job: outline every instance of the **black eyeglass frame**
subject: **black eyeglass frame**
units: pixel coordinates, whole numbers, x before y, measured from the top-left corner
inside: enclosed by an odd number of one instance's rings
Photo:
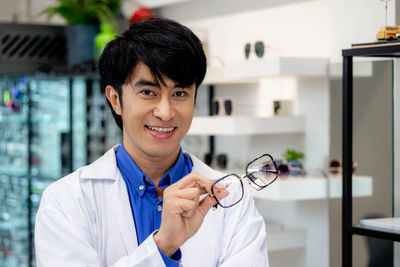
[[[258,191],[259,191],[267,187],[274,182],[275,182],[279,175],[279,170],[278,172],[277,166],[273,158],[270,154],[264,154],[249,162],[246,166],[246,174],[241,177],[238,175],[234,173],[229,174],[224,176],[225,177],[220,178],[215,181],[214,182],[211,188],[212,195],[217,202],[218,203],[214,205],[214,210],[218,205],[224,208],[229,208],[235,205],[240,202],[243,198],[244,194],[244,188],[242,180],[246,178],[248,178],[250,182],[252,182],[257,187],[253,187]],[[214,188],[217,183],[229,176],[233,176],[237,177],[240,182],[241,188],[241,196],[239,200],[232,204],[228,206],[226,206],[220,203],[217,198],[215,193],[214,192]],[[272,170],[264,170],[260,169],[260,170],[249,173],[248,169],[251,165],[251,164],[255,162],[261,158],[266,156],[270,158],[271,162],[273,162],[276,171]],[[260,185],[256,183],[256,178],[254,178],[254,173],[260,172],[261,171],[268,173],[271,173],[275,174],[275,178],[267,184],[265,185]]]

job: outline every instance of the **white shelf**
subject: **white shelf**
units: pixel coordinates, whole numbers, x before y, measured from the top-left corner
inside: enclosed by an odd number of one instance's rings
[[[360,220],[360,225],[362,226],[376,228],[380,229],[383,231],[393,231],[399,234],[400,234],[400,217],[386,217],[388,218],[384,218],[364,219]]]
[[[270,134],[295,133],[303,133],[305,130],[305,121],[304,117],[291,117],[287,116],[271,117],[256,117],[234,116],[206,116],[202,117],[194,117],[188,133],[190,135],[247,135]]]
[[[211,84],[217,85],[220,84],[249,84],[256,83],[259,81],[256,79],[234,79],[230,78],[230,79],[226,77],[225,71],[223,67],[209,66],[207,66],[207,70],[205,78],[202,84],[208,85]]]
[[[284,228],[279,231],[268,231],[268,224],[267,227],[267,238],[268,252],[283,251],[281,250],[293,249],[304,248],[306,245],[306,231],[302,229],[294,228]]]
[[[327,198],[328,186],[326,178],[320,177],[280,177],[274,183],[262,191],[250,190],[254,198],[280,201],[293,200],[304,200],[323,199]],[[372,186],[372,177],[354,175],[352,181],[353,197],[363,197],[372,196],[373,189]],[[342,194],[342,180],[341,176],[331,176],[329,179],[329,198],[341,198]]]
[[[272,76],[288,76],[311,77],[327,77],[328,73],[328,58],[312,58],[290,57],[266,57],[268,58],[257,59],[253,59],[228,65],[224,69],[227,80],[250,79],[255,79],[264,78]]]
[[[167,6],[181,3],[186,2],[192,2],[195,0],[129,0],[129,1],[137,4],[138,5],[144,6],[150,9],[159,8]]]

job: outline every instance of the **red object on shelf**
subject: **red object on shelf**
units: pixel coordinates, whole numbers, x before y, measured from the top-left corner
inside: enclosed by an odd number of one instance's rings
[[[42,161],[41,160],[40,158],[31,158],[31,164],[34,165],[40,165]]]
[[[151,10],[145,7],[140,7],[133,13],[130,19],[130,24],[132,24],[144,18],[150,18],[154,17],[154,15]]]

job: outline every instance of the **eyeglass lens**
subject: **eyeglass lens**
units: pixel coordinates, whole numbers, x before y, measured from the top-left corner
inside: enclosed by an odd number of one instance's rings
[[[211,110],[212,115],[219,115],[220,113],[220,101],[216,100],[212,100],[212,107],[211,105],[212,110],[212,112]]]
[[[250,54],[251,46],[251,44],[250,43],[246,43],[245,46],[245,50],[244,48],[245,52],[245,58],[248,59]]]
[[[254,183],[250,183],[254,187],[259,190],[267,186],[271,183],[276,179],[278,175],[278,170],[277,172],[276,166],[273,160],[268,154],[264,156],[259,158],[252,162],[248,165],[246,170],[247,172],[247,177]],[[259,188],[255,187],[258,186]]]
[[[255,43],[255,52],[258,58],[259,56],[259,58],[263,57],[264,53],[264,43],[261,41],[259,41]]]
[[[227,115],[231,115],[233,110],[233,107],[232,100],[225,100],[224,103],[225,111]]]
[[[238,203],[242,199],[244,192],[243,185],[241,180],[238,176],[234,174],[230,174],[218,180],[217,182],[213,184],[212,188],[212,192],[220,205],[225,208],[232,206]]]

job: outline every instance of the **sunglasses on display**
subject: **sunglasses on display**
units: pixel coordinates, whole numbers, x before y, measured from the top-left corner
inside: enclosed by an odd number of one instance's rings
[[[280,176],[304,176],[305,174],[305,172],[301,163],[297,161],[292,161],[290,162],[286,160],[276,160],[277,167]]]
[[[224,99],[216,97],[215,96],[212,100],[211,105],[211,112],[212,116],[219,116],[224,115],[224,114],[229,116],[233,115],[234,111],[234,103],[233,99]]]
[[[265,48],[264,43],[261,41],[257,41],[254,45],[254,51],[257,57],[260,58],[264,56],[264,52]],[[247,60],[250,56],[251,50],[252,45],[250,43],[246,43],[245,46],[245,57]]]
[[[212,153],[206,153],[205,156],[205,163],[210,166],[213,166],[215,162],[213,161],[216,161],[216,166],[221,169],[226,169],[228,163],[228,159],[227,154],[219,154],[215,155]]]
[[[332,174],[338,174],[342,173],[342,165],[341,161],[334,159],[335,160],[331,160],[329,164],[329,172]],[[357,163],[358,162],[354,161],[352,163],[352,173],[354,174],[357,167]]]

